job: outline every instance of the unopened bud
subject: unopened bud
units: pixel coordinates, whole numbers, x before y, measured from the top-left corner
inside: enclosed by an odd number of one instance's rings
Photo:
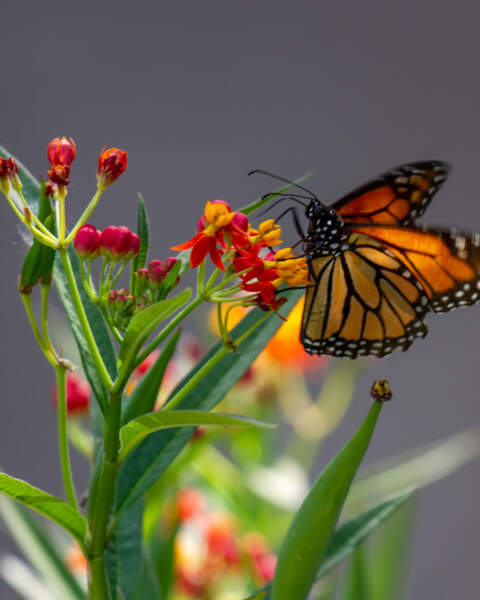
[[[76,144],[72,138],[60,137],[62,138],[56,138],[51,141],[48,147],[47,154],[48,160],[52,166],[57,165],[70,166],[74,160],[76,155]]]
[[[92,260],[98,257],[100,253],[100,242],[101,232],[92,225],[86,224],[79,229],[75,235],[74,244],[75,251],[82,260],[87,259]]]
[[[138,235],[130,231],[127,227],[121,226],[120,227],[108,226],[102,233],[100,237],[100,251],[102,255],[116,262],[122,260],[126,261],[129,260],[138,254],[140,246],[140,240]]]
[[[115,148],[108,149],[104,149],[100,155],[98,161],[97,180],[99,188],[104,188],[110,185],[123,173],[127,166],[128,162],[128,156],[125,151]]]

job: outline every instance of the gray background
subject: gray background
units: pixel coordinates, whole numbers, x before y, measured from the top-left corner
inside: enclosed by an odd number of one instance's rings
[[[39,175],[47,169],[45,151],[48,140],[59,135],[74,136],[79,148],[67,207],[76,217],[93,191],[97,152],[106,143],[127,149],[131,163],[121,182],[107,192],[94,220],[99,227],[117,223],[134,226],[136,193],[143,191],[153,223],[153,256],[165,257],[171,245],[185,240],[207,199],[224,198],[237,207],[272,189],[270,181],[245,177],[251,168],[266,168],[294,178],[314,168],[316,175],[308,184],[327,202],[387,168],[407,161],[435,158],[451,161],[455,171],[427,214],[429,223],[464,226],[480,231],[480,197],[478,187],[480,84],[479,9],[475,2],[313,2],[249,1],[103,2],[2,2],[1,49],[0,141]],[[365,412],[372,378],[388,377],[396,395],[385,411],[368,458],[385,456],[452,434],[480,421],[477,371],[480,308],[476,307],[428,319],[431,333],[410,350],[373,363],[342,426],[328,447],[330,454],[342,444]],[[55,420],[50,398],[51,373],[34,343],[16,292],[16,277],[24,251],[14,217],[3,202],[1,206],[3,382],[0,457],[3,468],[53,492],[61,491],[56,445]],[[473,598],[478,587],[478,520],[479,464],[475,463],[422,493],[412,546],[407,598]],[[1,549],[11,548],[6,536],[0,535]],[[14,598],[2,584],[0,598]]]

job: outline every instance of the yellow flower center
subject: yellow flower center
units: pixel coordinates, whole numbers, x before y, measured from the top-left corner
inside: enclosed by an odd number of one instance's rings
[[[207,226],[205,231],[207,235],[213,235],[208,230],[210,226],[217,230],[228,225],[232,220],[235,213],[231,212],[226,205],[219,203],[215,204],[209,201],[205,205],[204,216],[206,221],[209,225]]]

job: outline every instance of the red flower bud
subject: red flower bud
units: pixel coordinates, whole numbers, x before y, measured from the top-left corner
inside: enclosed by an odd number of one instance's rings
[[[61,186],[65,186],[69,184],[70,180],[68,179],[70,171],[70,165],[65,165],[57,164],[52,166],[52,167],[48,172],[48,176],[51,181],[56,184]]]
[[[55,165],[70,166],[74,160],[76,155],[76,144],[72,138],[60,137],[62,138],[56,138],[51,141],[48,147],[47,154],[48,160],[53,167]]]
[[[123,172],[126,169],[128,161],[128,156],[125,151],[115,148],[105,149],[105,147],[101,153],[98,160],[98,164],[97,179],[99,187],[104,188],[113,183]]]
[[[68,414],[80,413],[88,411],[90,398],[90,388],[86,381],[81,378],[77,373],[69,371],[66,377],[66,387],[67,409]],[[58,401],[57,398],[57,390],[55,386],[52,393],[54,405],[57,406]]]
[[[18,166],[14,158],[9,158],[7,159],[0,157],[0,179],[9,178],[18,174]]]
[[[140,246],[140,240],[138,235],[130,231],[127,227],[121,226],[119,227],[109,226],[101,233],[100,240],[100,251],[102,255],[116,262],[122,260],[129,260],[138,254]]]
[[[82,259],[88,259],[92,260],[98,257],[100,253],[99,249],[101,232],[92,225],[86,224],[80,228],[76,234],[74,241],[74,247],[78,255]]]
[[[45,187],[45,195],[51,197],[52,197],[55,195],[56,191],[56,187],[54,183],[50,182],[48,182]]]

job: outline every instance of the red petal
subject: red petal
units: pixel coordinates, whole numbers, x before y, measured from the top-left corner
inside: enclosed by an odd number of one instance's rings
[[[197,234],[200,236],[193,248],[190,257],[190,263],[193,268],[197,267],[206,257],[210,250],[210,242],[211,238],[201,234]]]
[[[224,271],[225,269],[221,259],[221,255],[216,245],[214,238],[211,238],[214,242],[209,251],[212,260],[215,265],[216,266],[220,269]]]
[[[193,247],[199,240],[203,235],[202,233],[198,233],[192,238],[186,242],[171,248],[173,250],[179,251],[188,249]]]

